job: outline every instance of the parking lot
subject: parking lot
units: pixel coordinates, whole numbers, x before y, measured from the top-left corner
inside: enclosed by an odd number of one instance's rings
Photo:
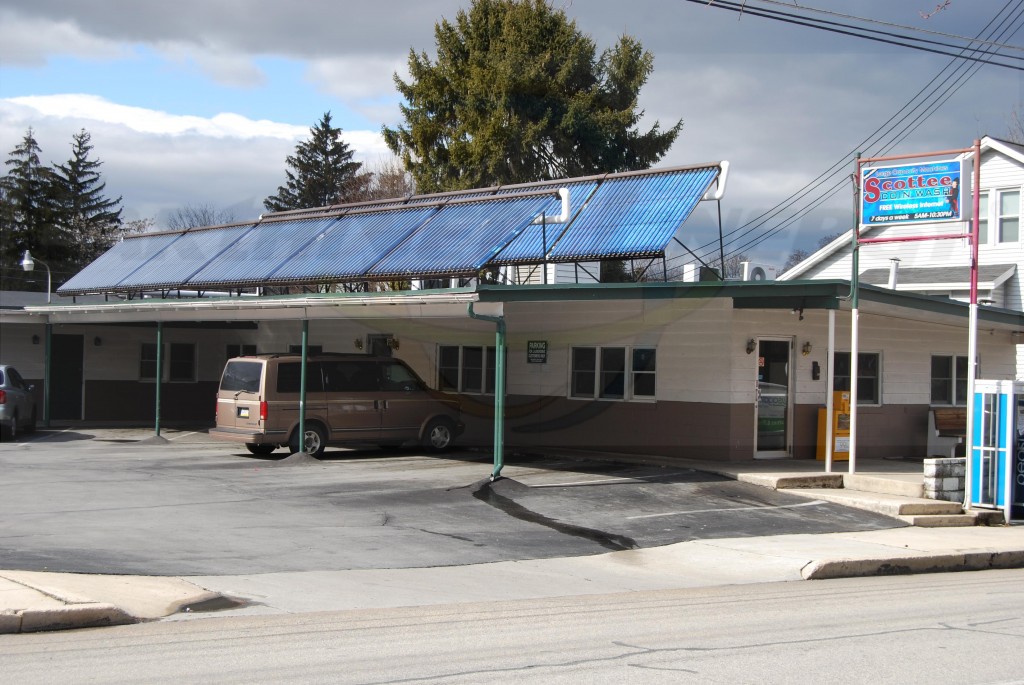
[[[11,569],[159,575],[218,575],[294,571],[424,567],[596,554],[610,550],[649,547],[695,539],[867,530],[899,526],[893,519],[822,502],[816,502],[681,467],[630,464],[594,459],[509,455],[501,480],[490,483],[490,453],[457,449],[438,458],[414,451],[328,449],[322,461],[290,458],[282,450],[266,458],[254,457],[235,445],[213,441],[201,431],[165,430],[166,444],[145,444],[153,432],[142,429],[70,429],[37,432],[23,442],[0,444],[4,496],[0,500],[0,567]]]

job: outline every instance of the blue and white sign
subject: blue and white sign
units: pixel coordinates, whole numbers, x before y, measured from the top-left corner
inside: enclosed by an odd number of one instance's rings
[[[861,168],[861,222],[862,226],[963,220],[961,209],[963,170],[962,162],[957,160],[883,167]]]

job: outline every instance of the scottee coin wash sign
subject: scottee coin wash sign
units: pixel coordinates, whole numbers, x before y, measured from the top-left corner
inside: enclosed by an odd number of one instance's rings
[[[865,226],[873,225],[949,221],[958,221],[962,219],[962,163],[958,160],[943,161],[884,167],[863,168],[861,172],[861,224]]]

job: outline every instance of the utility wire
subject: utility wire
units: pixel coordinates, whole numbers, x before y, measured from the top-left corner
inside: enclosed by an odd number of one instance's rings
[[[982,40],[977,37],[972,37],[929,30],[918,27],[897,24],[867,17],[860,17],[812,7],[804,4],[797,6],[802,10],[873,24],[944,37],[962,41],[969,44],[974,43],[991,46],[1001,49],[1024,50],[1024,47],[988,40]],[[780,0],[759,0],[766,4],[779,5],[791,8],[795,5]]]
[[[884,152],[889,150],[905,138],[913,127],[930,117],[946,98],[959,90],[980,67],[979,63],[965,64],[954,58],[939,73],[932,83],[937,83],[922,100],[922,96],[929,87],[925,86],[895,114],[858,145],[857,149],[863,149],[865,145],[881,145]],[[849,163],[849,157],[844,157],[784,201],[730,232],[728,244],[732,246],[784,212],[793,210],[794,214],[780,219],[777,224],[758,235],[749,238],[737,248],[730,247],[729,256],[763,242],[834,195],[845,182],[845,177],[815,198],[808,200],[809,204],[794,210],[792,208],[838,173],[842,166]],[[1017,15],[1011,19],[1004,19],[988,35],[993,36],[1002,27],[1000,38],[1008,34],[1012,36],[1019,28],[1012,28],[1023,13],[1024,0],[1018,0],[1016,8]],[[883,142],[896,128],[892,123],[912,106],[912,113],[925,107],[925,114],[918,115],[888,142]],[[1007,10],[1014,0],[1010,0],[979,33],[979,39]],[[711,241],[693,250],[698,252],[715,246],[718,241]],[[956,67],[948,77],[943,75],[952,68]],[[947,86],[939,93],[942,84]],[[707,257],[712,252],[708,251],[703,256]]]
[[[755,9],[745,4],[730,2],[726,0],[717,0],[709,6],[705,0],[684,0],[696,4],[700,4],[734,12],[771,19],[782,22],[826,31],[892,45],[998,66],[1015,70],[1024,70],[1024,64],[1015,64],[994,61],[988,57],[993,55],[1016,60],[1024,60],[1024,57],[1004,55],[995,51],[967,47],[881,31],[875,31],[841,23],[804,17],[800,15],[772,10]],[[958,54],[953,50],[971,50],[972,55]],[[948,50],[926,46],[937,45]]]

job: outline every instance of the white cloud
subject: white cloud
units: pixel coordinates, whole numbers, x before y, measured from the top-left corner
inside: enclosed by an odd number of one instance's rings
[[[182,64],[193,64],[218,84],[231,87],[252,88],[265,85],[267,81],[266,74],[254,63],[249,55],[223,49],[200,47],[193,44],[175,41],[157,44],[157,51],[169,60]]]
[[[94,59],[111,59],[123,56],[127,51],[122,43],[83,31],[80,27],[68,20],[53,21],[41,18],[25,17],[9,9],[0,9],[0,63],[7,65],[36,66],[45,64],[52,55],[72,55]]]
[[[16,97],[0,101],[0,106],[4,103],[10,103],[31,109],[38,116],[100,122],[119,125],[136,132],[164,135],[194,134],[218,138],[243,138],[268,137],[292,140],[308,135],[308,128],[263,120],[253,120],[233,113],[220,113],[211,118],[172,114],[154,110],[117,104],[98,96],[83,94],[65,94],[61,95]]]
[[[321,89],[344,100],[352,99],[360,100],[378,97],[384,87],[390,90],[394,73],[405,74],[407,64],[393,55],[352,55],[323,59],[310,60],[308,68],[308,79]]]
[[[285,181],[286,157],[294,152],[296,142],[309,136],[309,128],[252,119],[228,112],[211,118],[184,116],[120,105],[92,96],[64,95],[0,99],[0,144],[6,154],[19,142],[28,128],[32,126],[45,163],[62,161],[70,151],[71,136],[82,127],[92,134],[93,156],[101,161],[108,197],[124,196],[124,218],[158,218],[158,226],[169,213],[186,205],[208,205],[218,208],[231,208],[238,219],[255,218],[262,210],[262,201]],[[360,161],[373,163],[388,153],[379,132],[354,130],[342,134]]]

